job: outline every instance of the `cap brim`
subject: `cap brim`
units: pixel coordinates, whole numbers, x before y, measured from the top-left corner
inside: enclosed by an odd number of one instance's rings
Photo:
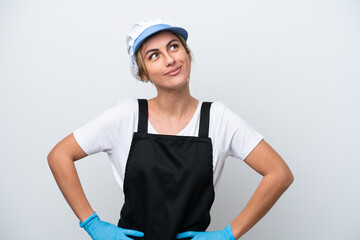
[[[134,42],[133,47],[134,51],[134,55],[138,49],[145,40],[151,36],[158,32],[167,30],[170,31],[177,33],[183,37],[185,41],[187,40],[188,36],[188,34],[186,30],[182,28],[178,27],[173,27],[169,25],[163,24],[156,24],[158,25],[154,25],[144,30],[138,37]]]

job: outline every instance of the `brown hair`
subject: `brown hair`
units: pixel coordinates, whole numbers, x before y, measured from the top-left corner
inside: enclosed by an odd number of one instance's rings
[[[141,50],[143,46],[146,41],[141,44],[141,45],[138,49],[135,55],[135,57],[136,63],[138,67],[138,71],[137,76],[142,80],[140,81],[146,82],[150,80],[149,77],[144,61],[141,55]],[[180,34],[174,32],[170,32],[177,36],[185,49],[191,63],[193,58],[192,55],[192,53],[189,47],[184,39]]]

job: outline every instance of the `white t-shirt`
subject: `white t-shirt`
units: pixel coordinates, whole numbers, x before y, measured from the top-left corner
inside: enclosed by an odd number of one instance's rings
[[[100,152],[106,152],[110,158],[113,172],[116,180],[122,190],[126,164],[132,139],[133,133],[137,131],[139,106],[136,98],[128,98],[119,102],[117,105],[106,110],[98,116],[73,132],[75,139],[83,150],[89,155]],[[219,101],[214,101],[211,105],[210,111],[209,136],[211,138],[213,149],[213,184],[215,186],[221,176],[224,164],[224,160],[229,156],[244,160],[247,156],[264,137],[251,127],[240,117]],[[176,135],[183,136],[198,136],[201,106],[203,101],[200,100],[195,113],[187,126],[180,132]],[[148,122],[148,133],[158,134],[149,121]]]

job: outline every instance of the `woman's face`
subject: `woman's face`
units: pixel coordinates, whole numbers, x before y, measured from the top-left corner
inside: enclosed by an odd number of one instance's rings
[[[190,75],[191,65],[189,57],[184,47],[176,35],[168,31],[163,31],[151,36],[143,45],[140,50],[146,68],[150,79],[156,87],[165,88],[178,89],[188,82]]]

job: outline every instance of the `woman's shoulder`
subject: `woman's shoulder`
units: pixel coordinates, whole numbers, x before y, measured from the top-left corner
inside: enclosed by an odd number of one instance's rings
[[[204,102],[211,102],[211,105],[210,110],[212,114],[216,113],[218,114],[222,112],[227,108],[225,104],[219,100],[214,100],[216,101],[201,101]]]
[[[115,107],[117,113],[120,119],[130,119],[135,118],[138,112],[138,102],[137,98],[133,97],[127,97],[129,98],[125,98],[119,101]]]
[[[219,100],[208,100],[200,99],[198,100],[202,103],[206,102],[210,102],[211,103],[211,107],[213,106],[217,107],[221,106],[220,107],[224,106],[223,102]]]
[[[219,100],[212,102],[210,110],[210,115],[213,120],[222,125],[223,124],[226,122],[230,122],[234,123],[236,122],[243,121],[239,114],[238,114],[221,101]]]
[[[124,111],[134,110],[133,109],[138,106],[137,98],[133,97],[127,97],[129,98],[125,98],[121,100],[117,103],[116,107]]]
[[[101,119],[109,124],[112,123],[117,123],[121,119],[125,119],[131,117],[133,117],[137,112],[137,99],[132,97],[128,97],[130,98],[125,98],[119,101],[118,102],[102,111],[102,113],[97,116],[97,119]]]

